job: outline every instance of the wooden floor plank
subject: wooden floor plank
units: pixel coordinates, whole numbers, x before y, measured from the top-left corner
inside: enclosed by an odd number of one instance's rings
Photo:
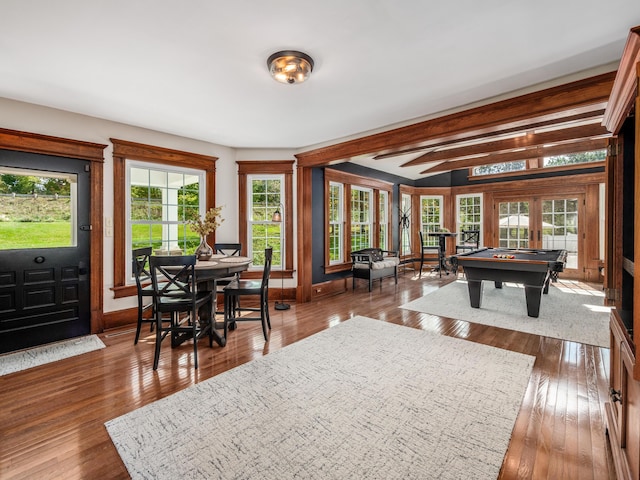
[[[406,310],[397,307],[451,282],[454,278],[425,275],[421,278],[408,270],[395,286],[392,279],[375,283],[371,293],[365,284],[339,295],[291,307],[288,311],[271,311],[272,332],[269,342],[265,344],[259,323],[241,323],[238,329],[230,333],[227,346],[209,349],[203,341],[199,350],[199,370],[192,368],[192,346],[188,343],[173,350],[163,344],[159,369],[152,371],[154,337],[146,328],[138,345],[133,345],[134,332],[128,327],[101,335],[107,348],[0,378],[0,479],[125,479],[129,477],[104,427],[104,422],[300,340],[356,315],[362,315],[381,320],[536,356],[535,364],[500,474],[501,479],[575,478],[614,479],[611,455],[604,433],[602,406],[607,397],[609,361],[608,350]]]

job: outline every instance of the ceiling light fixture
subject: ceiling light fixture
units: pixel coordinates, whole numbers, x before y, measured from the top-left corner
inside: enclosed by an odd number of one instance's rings
[[[274,53],[267,59],[267,65],[272,76],[278,82],[289,84],[301,83],[305,81],[313,70],[314,62],[310,56],[302,52],[289,50]]]

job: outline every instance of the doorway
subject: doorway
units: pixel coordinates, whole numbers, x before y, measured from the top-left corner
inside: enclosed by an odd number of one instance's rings
[[[567,251],[567,262],[564,269],[576,273],[582,269],[582,247],[579,234],[581,217],[580,208],[584,203],[584,194],[579,194],[567,196],[553,196],[497,198],[494,209],[497,213],[495,220],[498,246],[509,248],[562,249]]]
[[[0,150],[0,209],[0,353],[12,351],[88,334],[91,330],[90,283],[90,161],[13,151]]]

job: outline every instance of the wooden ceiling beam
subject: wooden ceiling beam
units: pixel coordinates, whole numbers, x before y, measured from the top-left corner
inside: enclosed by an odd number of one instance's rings
[[[451,160],[472,155],[487,154],[504,152],[515,149],[534,147],[540,145],[568,141],[583,138],[588,138],[608,135],[607,129],[603,126],[599,124],[590,124],[585,125],[535,134],[531,133],[518,137],[464,146],[426,153],[412,160],[402,164],[402,168],[436,161]]]
[[[463,141],[471,141],[485,138],[489,141],[491,137],[524,131],[521,127],[502,130],[487,134],[466,137],[463,139],[442,139],[439,141],[428,142],[425,146],[415,147],[407,149],[401,149],[380,154],[373,157],[374,160],[381,160],[426,150],[454,144]],[[604,113],[604,109],[584,112],[580,114],[534,123],[528,124],[526,130],[538,129],[560,124],[582,121],[601,120]]]
[[[299,166],[304,167],[323,166],[337,161],[346,160],[365,155],[373,155],[400,148],[410,148],[422,145],[435,139],[450,138],[463,138],[476,135],[484,135],[513,128],[524,128],[532,123],[550,121],[572,115],[578,115],[606,108],[606,106],[615,76],[615,72],[600,75],[459,112],[437,118],[320,148],[296,154]]]
[[[459,160],[446,161],[442,163],[426,169],[420,172],[422,174],[430,174],[485,165],[547,157],[605,149],[607,145],[607,138],[589,140],[573,142],[550,146],[546,147],[542,146],[531,147],[524,150],[514,151],[503,153],[497,153]]]

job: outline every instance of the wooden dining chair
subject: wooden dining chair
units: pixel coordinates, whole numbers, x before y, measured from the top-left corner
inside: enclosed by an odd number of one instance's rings
[[[157,369],[159,361],[161,343],[167,336],[171,336],[171,344],[174,348],[188,338],[193,339],[194,357],[194,367],[198,369],[197,344],[199,339],[208,332],[210,348],[213,344],[213,321],[210,317],[207,322],[201,322],[199,316],[200,309],[206,307],[210,313],[213,308],[213,291],[197,291],[196,285],[195,270],[196,258],[194,254],[189,256],[151,256],[149,260],[154,296],[154,305],[156,324],[156,338],[153,370]],[[163,315],[169,314],[170,322],[163,322]]]
[[[137,324],[134,345],[138,343],[142,325],[144,323],[149,323],[151,333],[156,321],[154,314],[145,319],[145,312],[153,307],[153,297],[154,293],[151,281],[151,274],[148,265],[149,259],[152,253],[152,247],[144,247],[132,250],[132,271],[136,281],[138,306],[137,309]]]
[[[218,254],[222,254],[228,256],[239,256],[241,252],[242,248],[242,243],[214,243],[214,253]],[[224,287],[234,280],[238,280],[240,277],[240,273],[236,273],[233,276],[216,279],[216,289],[217,293],[223,293]],[[224,312],[217,311],[216,314],[223,314]]]
[[[459,238],[459,242],[456,246],[456,253],[460,253],[460,252],[477,250],[479,247],[480,234],[480,230],[462,230]]]
[[[420,245],[420,258],[419,277],[421,277],[424,264],[427,260],[431,261],[431,256],[427,257],[426,255],[436,253],[438,262],[439,260],[440,252],[438,246],[431,246],[425,245],[424,236],[423,232],[420,229],[419,233]]]
[[[271,269],[273,249],[270,247],[265,250],[265,261],[263,273],[261,280],[249,280],[235,279],[228,284],[224,289],[224,335],[225,341],[229,329],[234,330],[237,322],[242,321],[261,321],[264,338],[268,342],[268,336],[267,329],[271,329],[269,313],[268,296],[268,283]],[[259,296],[259,307],[240,307],[238,301],[240,296]],[[242,316],[242,312],[254,312],[259,313],[259,316]]]

